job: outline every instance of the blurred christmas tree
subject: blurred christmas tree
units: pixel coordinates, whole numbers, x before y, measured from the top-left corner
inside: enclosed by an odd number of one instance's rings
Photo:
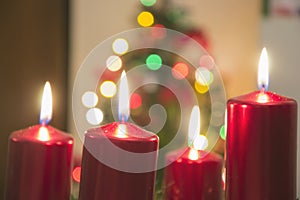
[[[201,111],[201,133],[206,133],[211,120],[211,109],[210,92],[219,88],[209,88],[214,78],[212,73],[204,67],[196,69],[187,61],[183,58],[173,53],[158,49],[147,48],[122,54],[119,58],[115,57],[111,63],[118,63],[118,59],[122,62],[122,66],[127,72],[138,66],[144,66],[150,71],[158,71],[162,66],[170,66],[174,77],[179,80],[184,79],[188,81],[195,92]],[[209,49],[209,44],[208,40],[201,29],[194,27],[187,18],[187,12],[181,7],[173,3],[172,0],[162,0],[158,2],[155,0],[140,0],[141,11],[137,14],[136,22],[141,27],[153,27],[152,36],[159,39],[166,36],[165,28],[177,31],[183,33],[188,36],[179,41],[174,39],[173,43],[177,43],[180,48],[184,48],[188,45],[190,40],[194,40],[207,50]],[[160,85],[149,84],[137,89],[131,96],[130,102],[131,112],[131,119],[140,126],[145,126],[154,120],[162,120],[149,115],[149,111],[153,105],[158,104],[164,107],[166,116],[165,122],[160,130],[156,132],[160,139],[160,149],[168,144],[175,136],[178,130],[182,114],[179,102],[174,93],[168,88]],[[108,79],[117,82],[120,76],[121,70],[111,70],[107,69],[99,83],[101,92],[101,85]],[[163,169],[157,171],[156,190],[156,199],[162,199],[163,193]],[[113,121],[112,116],[110,104],[107,98],[107,102],[102,100],[101,107],[106,115],[104,118],[108,122]],[[158,78],[149,74],[140,74],[141,78],[156,79]],[[196,80],[195,75],[200,72],[204,80]],[[216,133],[220,127],[216,125],[215,129]]]
[[[136,68],[141,67],[146,69],[136,75],[136,78],[147,79],[152,79],[153,84],[146,84],[138,88],[131,94],[130,101],[130,107],[131,119],[138,125],[147,129],[151,123],[150,131],[156,132],[160,139],[160,148],[162,148],[170,143],[177,133],[179,126],[181,120],[188,118],[187,113],[183,113],[179,100],[171,89],[162,85],[154,84],[159,79],[171,79],[166,81],[172,82],[175,78],[178,81],[187,81],[196,96],[201,112],[201,128],[200,133],[206,136],[209,126],[215,133],[219,132],[220,127],[223,123],[223,119],[218,123],[211,123],[212,104],[211,101],[211,92],[215,92],[222,89],[211,85],[215,81],[214,76],[209,68],[209,64],[214,65],[214,61],[210,56],[206,56],[206,60],[199,61],[199,66],[195,67],[184,58],[172,52],[155,48],[146,48],[127,52],[129,43],[125,39],[119,38],[113,42],[112,47],[115,54],[106,59],[107,68],[101,75],[97,91],[101,94],[97,95],[103,97],[97,106],[103,111],[104,116],[101,124],[109,123],[114,121],[111,99],[116,93],[117,85],[122,71],[130,72]],[[151,37],[157,39],[166,37],[167,29],[175,30],[184,34],[189,37],[176,38],[171,44],[179,47],[177,48],[183,49],[188,46],[191,40],[198,42],[203,48],[209,51],[210,46],[207,37],[202,30],[192,25],[187,18],[187,12],[181,7],[177,5],[171,0],[161,0],[157,3],[156,0],[140,0],[141,11],[136,14],[136,22],[141,27],[152,27]],[[157,170],[156,185],[156,200],[162,199],[163,195],[163,169]],[[160,69],[165,66],[169,67],[171,76],[165,76],[160,73]],[[154,126],[159,126],[158,131],[151,129]],[[222,105],[220,113],[224,112]],[[137,81],[128,79],[130,87],[130,81]],[[187,132],[186,137],[181,140],[187,140]],[[163,159],[165,155],[160,155]],[[151,42],[151,38],[147,39]]]

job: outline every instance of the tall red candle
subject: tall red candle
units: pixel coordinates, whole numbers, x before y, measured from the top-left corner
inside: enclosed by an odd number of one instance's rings
[[[228,100],[227,111],[228,120],[227,129],[227,144],[226,151],[227,155],[226,164],[226,200],[233,200],[292,200],[296,200],[296,171],[297,137],[297,104],[295,100],[265,91],[268,84],[268,78],[262,76],[259,80],[259,84],[262,88],[262,90]],[[261,57],[260,72],[267,74],[262,67],[267,68],[267,62],[262,61],[267,59],[265,49]]]
[[[168,165],[165,170],[165,200],[221,200],[223,196],[222,181],[222,173],[223,161],[222,157],[217,154],[211,152],[207,152],[200,149],[204,149],[203,145],[207,142],[206,136],[197,135],[193,143],[192,147],[178,150],[167,154],[166,161]],[[190,123],[190,131],[194,125]],[[199,123],[201,120],[195,120]],[[199,127],[195,129],[199,131]],[[195,112],[195,106],[193,110]]]
[[[90,129],[86,132],[83,151],[79,198],[81,200],[115,200],[119,199],[126,200],[152,200],[154,197],[155,171],[157,161],[158,145],[158,137],[154,134],[144,130],[126,121],[129,115],[129,103],[127,83],[125,74],[123,72],[120,85],[119,114],[120,122],[116,122],[96,128]]]
[[[50,126],[46,125],[46,122],[50,121],[52,109],[51,104],[52,100],[46,99],[50,104],[48,108],[45,108],[45,96],[51,95],[50,85],[46,82],[43,98],[41,117],[41,121],[42,125],[37,125],[21,130],[13,132],[10,136],[9,141],[8,158],[7,177],[6,194],[5,198],[8,200],[61,200],[65,200],[69,199],[70,189],[70,172],[73,141],[72,137]]]

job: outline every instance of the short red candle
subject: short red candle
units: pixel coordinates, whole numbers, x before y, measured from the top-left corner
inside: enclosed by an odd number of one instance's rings
[[[167,166],[165,170],[165,200],[221,200],[223,195],[222,184],[222,174],[223,160],[221,156],[211,152],[207,152],[203,150],[207,147],[208,141],[206,137],[202,135],[199,135],[200,129],[200,111],[198,106],[194,106],[190,118],[188,136],[190,147],[171,152],[166,155],[166,162]]]
[[[129,167],[131,164],[136,165],[147,165],[154,170],[156,166],[157,158],[157,153],[152,157],[145,160],[139,160],[131,161],[123,157],[121,152],[112,150],[111,143],[122,149],[130,152],[139,153],[157,152],[158,146],[158,137],[152,133],[144,130],[130,123],[123,123],[115,122],[98,128],[88,130],[85,136],[85,142],[83,152],[81,177],[79,199],[84,200],[88,199],[93,200],[105,199],[106,200],[114,200],[118,199],[127,200],[141,199],[146,200],[152,200],[154,195],[155,171],[152,171],[140,173],[133,173],[121,171],[113,168],[98,160],[93,152],[97,152],[97,156],[101,157],[105,160],[109,160],[113,163],[117,165],[118,162],[123,163],[127,163]],[[122,137],[118,136],[118,128],[121,123],[127,131],[126,137]]]
[[[221,200],[223,195],[222,182],[222,173],[223,161],[222,157],[217,154],[213,153],[209,153],[201,150],[195,150],[190,148],[178,150],[170,153],[166,156],[166,162],[171,164],[166,167],[165,172],[165,185],[166,189],[165,196],[165,200]],[[195,151],[199,155],[196,160],[192,160],[190,155],[191,151]]]
[[[238,97],[229,100],[227,106],[227,132],[226,163],[226,200],[232,200],[296,200],[296,171],[297,137],[297,104],[295,100],[269,92],[265,92],[263,87],[263,90],[254,92]]]
[[[86,133],[85,138],[83,151],[79,198],[81,200],[153,200],[154,196],[154,190],[159,138],[154,134],[144,130],[131,123],[126,122],[129,116],[129,98],[127,80],[124,71],[120,82],[119,103],[119,120],[122,122],[116,122],[96,128],[89,129]]]
[[[70,189],[71,160],[73,141],[72,137],[50,126],[44,125],[36,125],[26,129],[13,132],[10,136],[9,141],[8,158],[7,177],[6,194],[5,198],[8,200],[60,200],[65,200],[69,199]]]

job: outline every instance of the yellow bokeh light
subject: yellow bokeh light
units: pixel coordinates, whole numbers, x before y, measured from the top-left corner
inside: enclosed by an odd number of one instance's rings
[[[203,85],[199,83],[196,81],[195,82],[195,88],[198,93],[203,94],[207,92],[208,92],[209,88],[209,86],[207,85]]]
[[[100,93],[105,97],[109,98],[113,97],[116,93],[116,84],[114,82],[110,81],[105,81],[101,84],[100,89]]]
[[[119,56],[111,55],[113,56],[109,56],[106,61],[106,65],[109,70],[112,71],[118,71],[122,66],[122,61],[120,57]]]
[[[143,27],[147,27],[151,26],[154,22],[154,18],[152,14],[152,13],[145,11],[143,12],[142,12],[138,15],[137,20],[139,25]]]

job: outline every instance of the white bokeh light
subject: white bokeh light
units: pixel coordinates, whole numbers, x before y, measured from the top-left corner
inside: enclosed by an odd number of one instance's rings
[[[88,110],[86,114],[86,120],[92,125],[99,125],[103,120],[103,112],[98,108],[92,108]]]
[[[109,56],[106,61],[106,65],[109,70],[112,71],[118,71],[122,66],[122,61],[120,57],[115,55],[111,55],[113,56]]]
[[[128,50],[129,46],[127,40],[126,40],[122,38],[119,38],[115,40],[112,45],[113,52],[119,55],[125,54]]]
[[[212,83],[213,79],[213,74],[207,69],[203,67],[199,67],[199,69],[198,67],[195,73],[195,78],[198,83],[202,85],[210,85]]]
[[[109,98],[113,97],[116,93],[117,88],[115,83],[111,81],[105,81],[101,84],[100,89],[100,91],[103,96]]]
[[[85,92],[82,96],[82,103],[85,107],[90,108],[95,107],[97,105],[98,101],[98,97],[96,93],[91,91],[89,91]]]

